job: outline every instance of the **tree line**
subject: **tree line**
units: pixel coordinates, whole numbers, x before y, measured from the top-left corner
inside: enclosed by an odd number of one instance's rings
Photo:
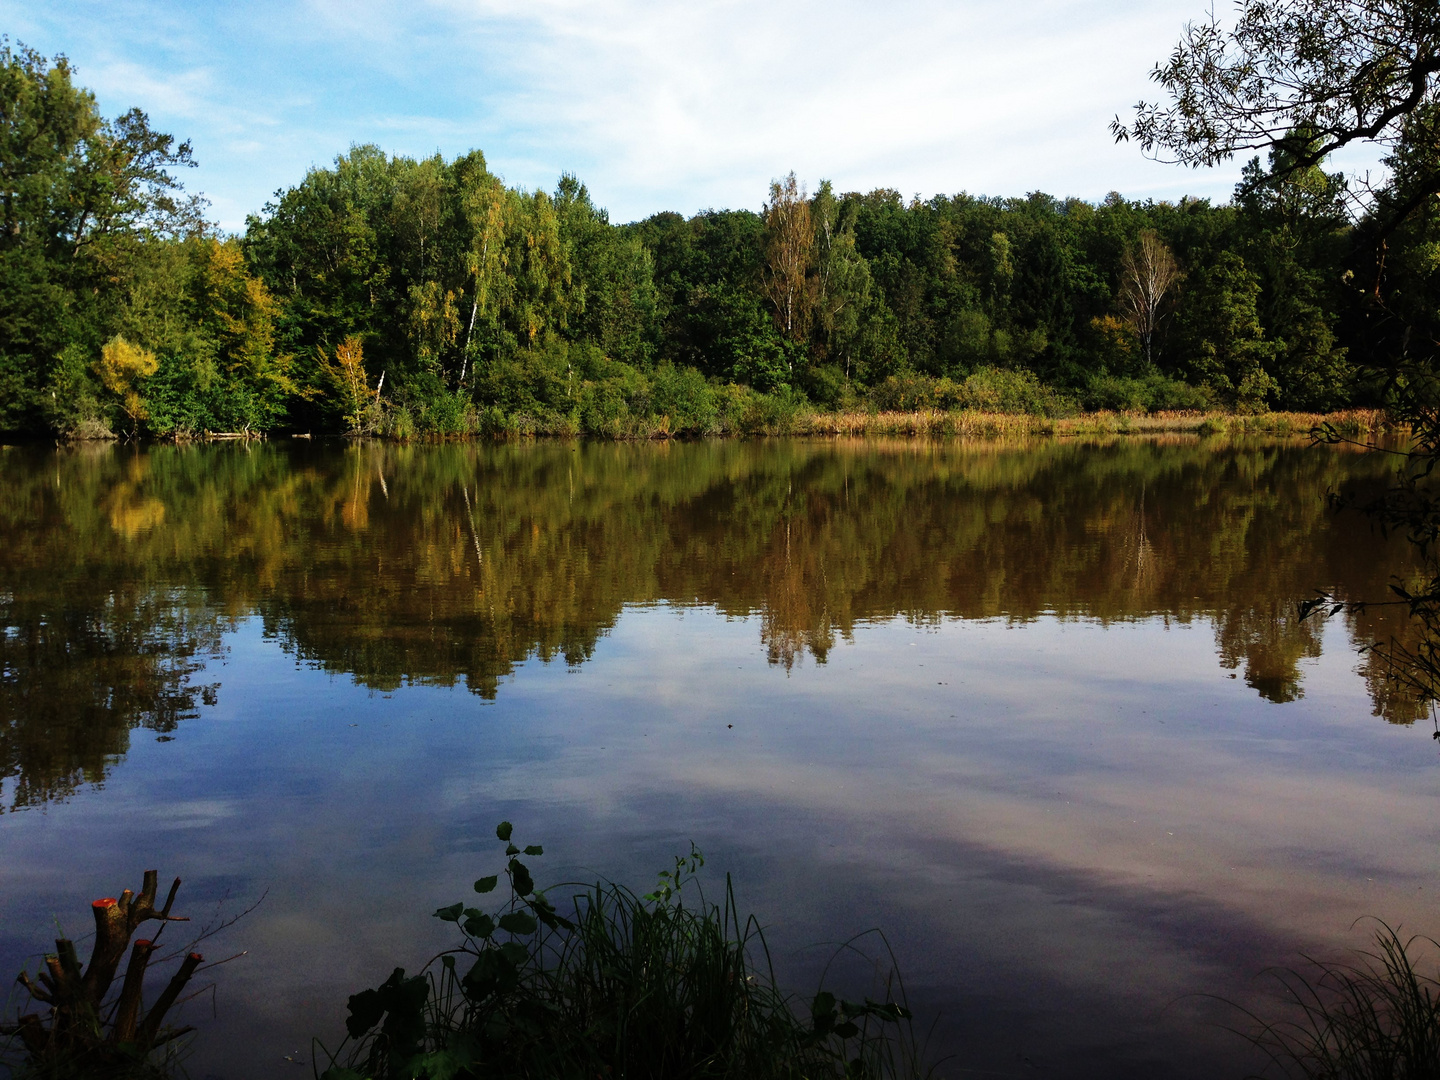
[[[1286,143],[1249,165],[1230,203],[1068,199],[839,193],[825,180],[810,193],[793,174],[772,183],[761,209],[658,214],[637,223],[614,225],[575,176],[563,176],[552,193],[506,186],[479,153],[416,160],[360,145],[275,195],[236,236],[222,233],[180,181],[193,148],[153,129],[138,109],[107,121],[66,60],[2,41],[0,51],[0,430],[33,434],[183,437],[222,431],[378,432],[398,436],[476,432],[699,433],[732,429],[770,409],[986,408],[1056,414],[1079,409],[1323,410],[1383,402],[1385,388],[1369,371],[1352,255],[1368,234],[1350,211],[1348,184]],[[1418,305],[1436,304],[1427,239],[1419,226],[1392,236],[1389,273]]]

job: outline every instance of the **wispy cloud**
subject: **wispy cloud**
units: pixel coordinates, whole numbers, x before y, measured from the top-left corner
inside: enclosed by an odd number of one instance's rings
[[[843,190],[890,186],[907,193],[1021,194],[1036,189],[1097,199],[1113,188],[1131,195],[1228,192],[1236,169],[1197,175],[1146,162],[1134,148],[1112,146],[1105,125],[1148,90],[1147,68],[1171,47],[1185,19],[1202,13],[1196,0],[1105,2],[1101,0],[902,0],[886,5],[808,0],[712,0],[683,4],[636,0],[482,0],[250,2],[204,9],[172,0],[60,0],[38,14],[13,0],[0,0],[0,20],[44,51],[68,51],[110,112],[138,103],[165,128],[194,139],[204,166],[196,178],[233,228],[271,192],[355,142],[374,141],[395,152],[454,154],[478,145],[509,182],[548,187],[562,170],[578,172],[619,221],[666,209],[759,204],[769,180],[793,168],[812,183],[828,176]]]

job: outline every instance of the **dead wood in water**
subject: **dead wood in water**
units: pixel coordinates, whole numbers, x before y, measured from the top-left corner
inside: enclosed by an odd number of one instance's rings
[[[49,1006],[48,1015],[37,1011],[18,1016],[14,1024],[0,1025],[0,1033],[17,1036],[26,1056],[25,1072],[43,1076],[110,1077],[144,1074],[150,1051],[193,1029],[164,1027],[165,1017],[203,960],[201,953],[190,951],[148,1011],[143,1004],[144,979],[165,923],[189,920],[170,913],[181,883],[176,877],[162,905],[157,908],[158,872],[147,869],[139,895],[127,889],[118,898],[104,897],[91,902],[96,931],[89,961],[82,971],[73,941],[57,938],[55,952],[46,956],[37,982],[24,972],[17,979],[34,1001]],[[152,919],[163,924],[153,938],[130,941],[138,928]],[[118,996],[109,1001],[109,992],[128,949],[129,958]]]

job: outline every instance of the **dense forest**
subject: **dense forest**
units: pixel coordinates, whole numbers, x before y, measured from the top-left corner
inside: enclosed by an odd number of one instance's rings
[[[0,431],[35,435],[192,437],[206,432],[509,433],[680,434],[755,429],[785,410],[989,409],[1059,416],[1082,409],[1318,410],[1385,403],[1351,315],[1363,299],[1346,268],[1365,225],[1350,214],[1344,177],[1272,157],[1251,162],[1229,205],[1051,198],[905,197],[893,190],[838,194],[825,180],[811,193],[791,175],[773,183],[760,210],[711,210],[614,225],[575,176],[562,176],[553,193],[507,187],[479,153],[414,160],[360,145],[278,193],[234,236],[217,229],[181,181],[193,148],[153,129],[138,109],[106,120],[63,56],[51,60],[8,40],[0,44]],[[1432,308],[1439,293],[1428,215],[1419,215],[1389,240],[1388,288]]]

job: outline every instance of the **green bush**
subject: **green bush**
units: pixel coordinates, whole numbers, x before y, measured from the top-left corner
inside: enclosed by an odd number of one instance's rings
[[[821,408],[832,411],[844,408],[848,385],[843,371],[835,364],[808,366],[798,381],[809,400]]]
[[[961,407],[982,411],[1050,417],[1064,416],[1076,411],[1074,402],[1052,388],[1045,386],[1032,371],[987,367],[978,370],[965,379],[961,393]]]
[[[783,387],[771,394],[751,392],[738,421],[738,430],[746,434],[785,435],[793,432],[806,411],[808,404],[803,394],[789,387]]]
[[[42,395],[45,420],[55,432],[68,437],[112,437],[99,400],[98,389],[90,375],[90,356],[82,345],[71,343],[62,351],[51,374],[47,393]]]
[[[878,410],[910,412],[926,409],[953,411],[963,409],[987,412],[1053,417],[1068,415],[1075,411],[1075,402],[1044,384],[1030,371],[985,367],[978,370],[959,383],[949,378],[914,374],[891,376],[871,390],[870,400]]]
[[[936,407],[936,391],[941,382],[952,385],[948,379],[938,380],[931,376],[911,373],[902,375],[892,375],[870,390],[870,400],[875,408],[880,411],[912,412]]]
[[[1144,377],[1100,376],[1093,378],[1081,393],[1081,401],[1085,409],[1092,411],[1105,410],[1121,412],[1205,411],[1215,407],[1213,395],[1203,388],[1155,373]]]
[[[678,368],[667,365],[657,370],[651,378],[650,411],[656,417],[664,416],[670,419],[669,431],[673,434],[701,435],[714,430],[718,412],[713,391],[700,372],[693,368]]]

